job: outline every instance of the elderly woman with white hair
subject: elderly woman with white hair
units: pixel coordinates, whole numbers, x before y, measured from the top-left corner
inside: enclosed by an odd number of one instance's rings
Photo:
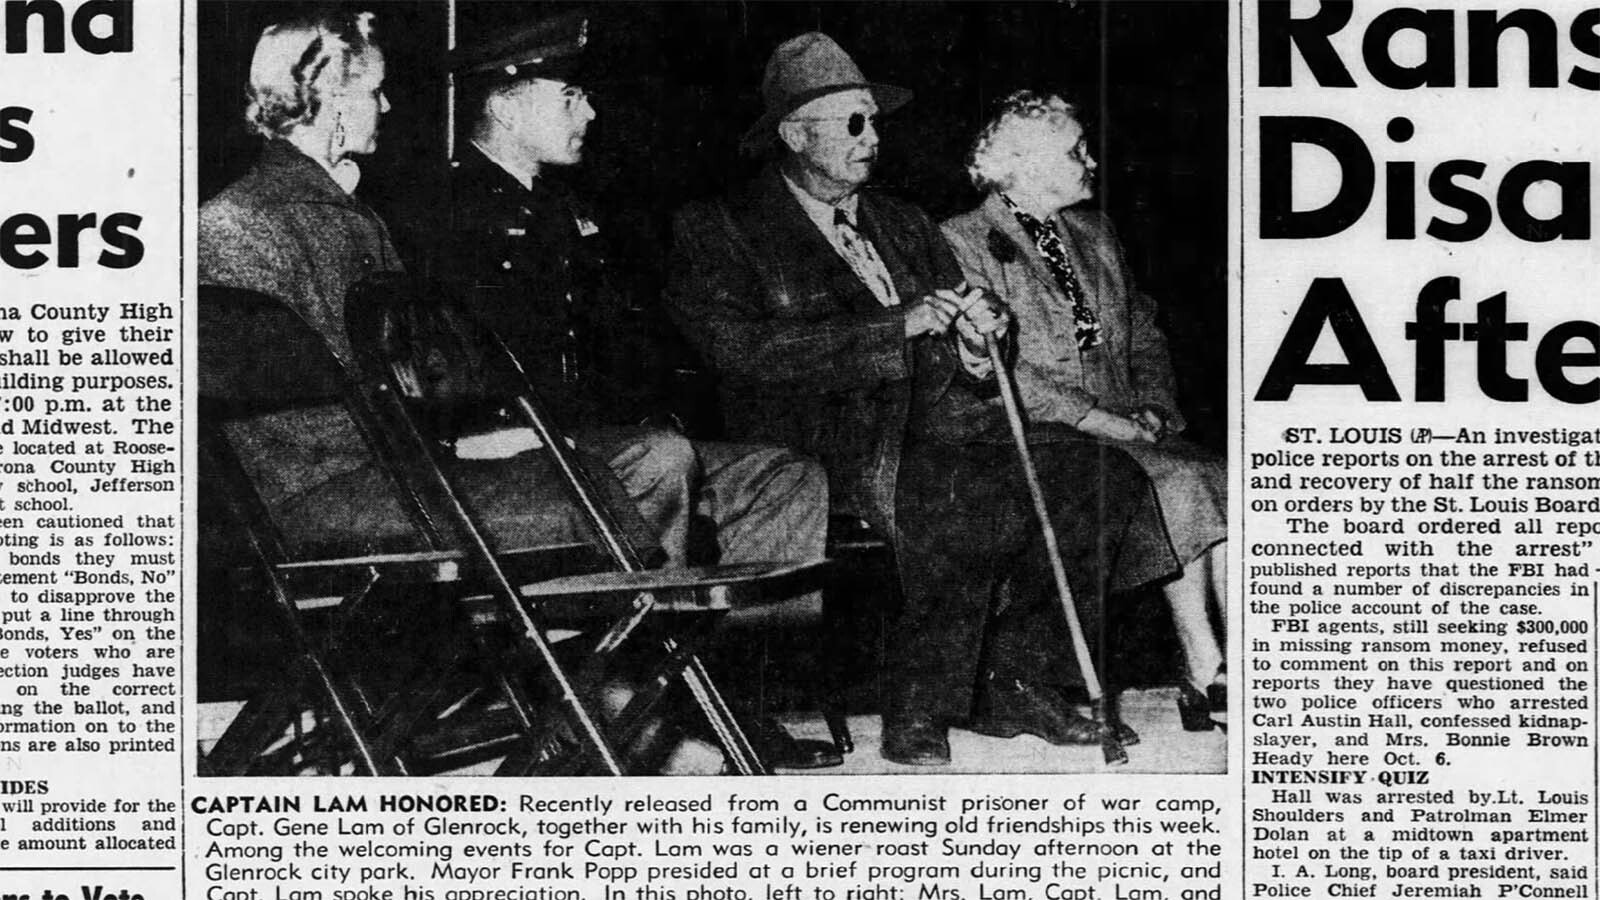
[[[1055,95],[1020,90],[1003,99],[974,141],[968,157],[968,176],[987,196],[981,207],[944,222],[944,231],[970,283],[991,290],[1008,303],[1017,322],[1015,380],[1026,412],[1033,424],[1061,423],[1129,453],[1146,471],[1156,488],[1171,548],[1184,567],[1181,575],[1163,585],[1187,664],[1177,704],[1186,730],[1210,729],[1211,713],[1226,707],[1224,659],[1210,623],[1208,602],[1225,602],[1226,468],[1219,458],[1176,436],[1186,427],[1177,406],[1174,375],[1153,302],[1137,289],[1109,220],[1100,210],[1081,206],[1093,196],[1094,161],[1075,107]]]

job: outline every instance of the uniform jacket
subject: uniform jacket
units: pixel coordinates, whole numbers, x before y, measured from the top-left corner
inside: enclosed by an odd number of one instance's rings
[[[1110,221],[1098,210],[1065,209],[1056,219],[1066,252],[1102,327],[1103,344],[1084,352],[1077,347],[1070,304],[1035,245],[999,196],[992,193],[980,207],[944,222],[943,230],[970,284],[989,288],[1009,305],[1017,321],[1018,358],[1014,374],[1025,406],[1034,421],[1076,424],[1097,404],[1120,410],[1150,404],[1163,410],[1176,431],[1183,428],[1166,339],[1156,322],[1157,308],[1151,299],[1137,289]]]
[[[650,321],[657,304],[648,303],[610,249],[609,237],[586,202],[550,178],[535,178],[530,190],[471,145],[452,167],[442,223],[438,209],[404,211],[406,245],[415,249],[414,270],[453,289],[459,299],[518,352],[546,403],[568,427],[589,423],[630,424],[656,410],[669,362],[656,333],[665,320]]]
[[[775,167],[727,199],[690,205],[678,214],[667,303],[682,331],[717,369],[724,415],[731,437],[787,445],[819,457],[828,469],[834,509],[861,515],[892,534],[894,496],[901,449],[906,440],[960,441],[995,424],[996,409],[980,398],[987,386],[966,376],[948,339],[904,339],[904,308],[884,308],[820,232],[789,191]],[[860,195],[859,224],[886,264],[903,304],[961,281],[958,265],[931,219],[915,207],[869,191]]]
[[[352,361],[342,308],[348,287],[375,272],[401,270],[401,264],[382,221],[366,205],[340,188],[320,165],[284,141],[267,141],[255,167],[200,208],[198,236],[198,283],[243,288],[277,297],[302,314],[322,335],[336,356],[348,366]],[[271,414],[238,425],[233,436],[269,508],[310,491],[332,477],[357,469],[368,460],[362,440],[342,408],[322,407]]]

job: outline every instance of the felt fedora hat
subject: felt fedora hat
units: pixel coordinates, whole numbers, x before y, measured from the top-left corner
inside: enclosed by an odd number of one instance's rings
[[[809,32],[786,41],[776,48],[766,66],[761,88],[765,108],[761,117],[744,135],[741,144],[747,151],[760,150],[773,138],[778,123],[801,106],[822,96],[854,89],[870,90],[881,112],[888,113],[902,106],[912,98],[912,91],[895,86],[868,82],[851,58],[833,39],[819,32]]]

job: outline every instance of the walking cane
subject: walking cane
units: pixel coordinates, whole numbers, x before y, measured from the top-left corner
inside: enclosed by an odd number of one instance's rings
[[[1036,515],[1041,527],[1063,614],[1069,630],[1074,653],[1085,682],[1094,720],[1103,726],[1101,745],[1105,762],[1110,766],[1128,763],[1127,753],[1117,737],[1108,713],[1107,704],[1068,582],[1057,539],[1045,498],[1027,442],[1015,394],[1014,382],[1004,363],[998,342],[993,335],[985,335],[986,349],[999,383],[1002,401]]]

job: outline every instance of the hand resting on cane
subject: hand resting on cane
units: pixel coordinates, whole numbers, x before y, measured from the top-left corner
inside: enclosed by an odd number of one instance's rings
[[[973,288],[963,284],[956,289],[960,294],[962,307],[960,315],[955,321],[956,331],[965,348],[974,355],[984,355],[986,351],[986,338],[992,336],[998,339],[1010,329],[1012,321],[1009,309],[991,292],[982,288]]]
[[[948,331],[951,324],[960,314],[964,305],[963,297],[948,289],[940,289],[921,298],[907,308],[904,321],[906,339],[943,334]]]

